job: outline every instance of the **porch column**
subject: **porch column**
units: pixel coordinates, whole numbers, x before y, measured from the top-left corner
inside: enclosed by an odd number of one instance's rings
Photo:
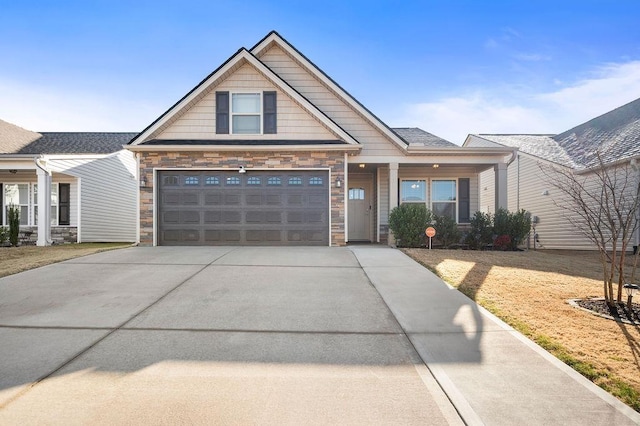
[[[500,208],[508,209],[507,190],[507,163],[499,163],[494,166],[495,176],[495,212]]]
[[[392,209],[398,206],[398,171],[399,167],[398,163],[390,163],[389,166],[389,214]],[[388,236],[388,245],[395,245],[395,238],[389,229]]]
[[[37,166],[38,192],[37,198],[38,210],[38,221],[37,230],[38,234],[37,241],[37,246],[48,246],[51,240],[51,219],[50,215],[51,205],[51,177],[49,173]]]

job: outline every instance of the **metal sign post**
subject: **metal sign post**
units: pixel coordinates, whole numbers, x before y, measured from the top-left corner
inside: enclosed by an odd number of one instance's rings
[[[425,231],[426,236],[429,238],[429,250],[431,250],[432,246],[432,236],[433,238],[436,234],[436,232],[435,228],[431,227],[428,227]]]

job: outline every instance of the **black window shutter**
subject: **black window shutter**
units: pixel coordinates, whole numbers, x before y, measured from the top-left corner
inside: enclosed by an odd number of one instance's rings
[[[229,91],[217,91],[216,94],[216,134],[229,134]]]
[[[264,91],[263,94],[263,134],[277,134],[277,95],[275,91]]]
[[[458,223],[470,223],[470,178],[459,178],[458,181],[459,188],[458,191]]]
[[[59,183],[58,205],[59,213],[58,217],[59,221],[59,225],[70,225],[70,184],[66,183]]]

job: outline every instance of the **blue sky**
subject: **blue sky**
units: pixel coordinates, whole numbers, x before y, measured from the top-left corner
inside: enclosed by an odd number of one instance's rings
[[[417,126],[461,145],[467,133],[557,133],[640,97],[640,2],[633,0],[607,1],[378,1],[173,1],[0,1],[0,119],[37,131],[140,131],[241,47],[250,48],[273,28],[390,126]]]

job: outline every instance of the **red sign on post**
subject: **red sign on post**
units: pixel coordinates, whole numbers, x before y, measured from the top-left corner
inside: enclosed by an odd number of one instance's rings
[[[431,227],[428,227],[425,231],[426,236],[429,238],[429,249],[431,249],[432,243],[431,245],[432,240],[432,236],[433,238],[436,234],[436,232],[435,228]]]

